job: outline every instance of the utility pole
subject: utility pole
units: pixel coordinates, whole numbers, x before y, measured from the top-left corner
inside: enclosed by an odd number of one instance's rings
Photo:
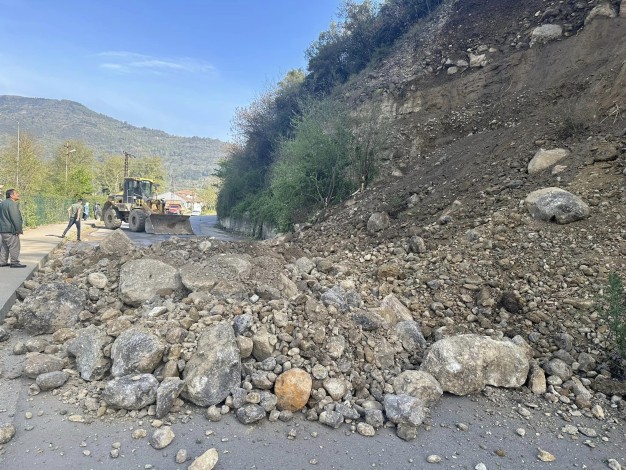
[[[126,179],[129,175],[129,158],[134,158],[136,157],[128,152],[124,151],[123,152],[125,158],[124,165],[124,176]]]
[[[67,194],[68,175],[69,159],[69,155],[74,152],[76,152],[75,148],[70,149],[70,145],[68,140],[64,145],[66,153],[65,166],[65,193]]]

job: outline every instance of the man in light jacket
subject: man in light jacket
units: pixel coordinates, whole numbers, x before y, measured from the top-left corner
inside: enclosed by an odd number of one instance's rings
[[[0,237],[1,241],[0,250],[0,267],[22,268],[27,266],[19,262],[19,258],[21,246],[19,237],[23,232],[23,227],[22,216],[17,201],[19,201],[20,195],[16,189],[10,189],[6,191],[6,198],[0,205]]]
[[[62,235],[61,238],[65,238],[66,234],[73,225],[76,225],[77,231],[77,241],[81,241],[80,234],[81,224],[81,220],[83,213],[83,199],[81,198],[77,202],[73,204],[68,208],[69,222]]]

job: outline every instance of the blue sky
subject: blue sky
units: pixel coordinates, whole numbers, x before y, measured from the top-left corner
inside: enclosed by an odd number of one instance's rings
[[[209,137],[228,140],[235,108],[246,106],[293,68],[307,68],[303,52],[336,17],[341,0],[8,0],[0,0],[0,94],[76,101],[95,111],[136,126],[157,129],[176,135]]]

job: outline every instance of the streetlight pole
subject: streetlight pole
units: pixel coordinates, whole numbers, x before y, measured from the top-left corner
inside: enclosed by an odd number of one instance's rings
[[[20,125],[19,120],[15,119],[4,114],[0,114],[1,115],[16,122],[17,124],[17,149],[16,172],[16,182],[15,184],[16,188],[19,187],[19,174],[20,152]]]
[[[65,171],[65,191],[67,194],[68,173],[69,157],[70,153],[76,152],[76,149],[70,149],[69,146],[70,148],[69,142],[66,142],[65,145],[66,152]]]

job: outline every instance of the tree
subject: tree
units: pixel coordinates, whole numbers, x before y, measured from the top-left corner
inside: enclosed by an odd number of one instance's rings
[[[0,155],[0,183],[4,184],[5,188],[14,187],[24,194],[31,194],[42,191],[46,187],[48,171],[36,141],[29,134],[23,133],[20,135],[19,150],[19,162],[17,155],[17,138],[10,142],[2,151]]]
[[[93,151],[80,141],[67,141],[56,149],[55,153],[52,160],[49,165],[50,171],[50,175],[51,189],[54,194],[65,195],[75,198],[85,196],[93,193],[93,181],[94,155]]]
[[[113,194],[118,193],[122,190],[124,175],[124,156],[112,155],[104,157],[104,160],[96,165],[95,180],[96,189],[103,194]]]
[[[123,188],[125,157],[120,155],[111,155],[106,157],[96,166],[95,177],[96,186],[101,193],[106,194],[113,194],[121,192]],[[129,163],[129,176],[134,177],[145,178],[153,180],[158,186],[164,187],[167,180],[167,174],[161,157],[153,156],[138,158],[130,158]]]

